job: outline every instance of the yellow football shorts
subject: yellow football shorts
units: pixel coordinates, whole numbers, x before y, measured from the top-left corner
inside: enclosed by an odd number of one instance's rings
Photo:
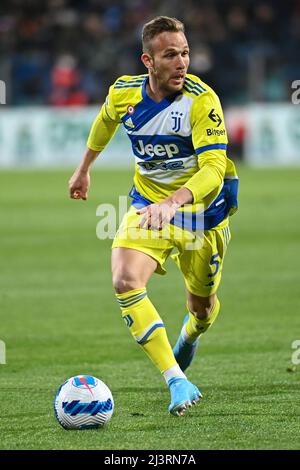
[[[228,218],[224,219],[219,225],[209,230],[194,232],[168,224],[163,230],[159,231],[138,228],[142,215],[136,214],[136,208],[132,205],[129,210],[125,215],[113,241],[112,248],[121,247],[134,249],[142,252],[154,258],[158,263],[156,272],[160,274],[165,274],[166,270],[163,266],[169,255],[174,259],[184,277],[186,287],[189,292],[202,297],[206,297],[216,292],[220,283],[224,258],[229,241],[231,237],[229,226]],[[174,249],[178,251],[171,255]]]

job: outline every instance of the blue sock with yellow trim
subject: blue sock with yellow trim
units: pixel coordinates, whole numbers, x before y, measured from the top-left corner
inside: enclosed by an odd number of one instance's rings
[[[122,316],[136,341],[143,349],[161,373],[165,375],[166,371],[172,371],[172,376],[186,376],[180,371],[167,336],[164,324],[157,311],[147,296],[146,288],[135,289],[121,294],[115,293],[121,309]]]

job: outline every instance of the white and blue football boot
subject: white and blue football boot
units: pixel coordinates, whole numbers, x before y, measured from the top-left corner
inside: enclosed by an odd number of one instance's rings
[[[199,389],[185,378],[173,378],[169,380],[168,384],[171,396],[171,402],[169,408],[170,413],[176,416],[182,416],[186,410],[199,401],[203,397]]]

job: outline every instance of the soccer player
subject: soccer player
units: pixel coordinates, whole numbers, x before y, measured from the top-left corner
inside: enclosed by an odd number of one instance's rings
[[[87,144],[87,150],[81,163],[69,181],[70,197],[86,200],[90,183],[89,173],[91,165],[113,136],[119,125],[123,124],[131,141],[135,164],[134,184],[130,192],[132,204],[121,225],[112,244],[112,264],[113,284],[123,317],[134,338],[161,372],[169,388],[171,396],[169,412],[175,415],[183,415],[185,410],[201,398],[200,390],[186,378],[185,371],[193,360],[201,336],[213,323],[219,314],[220,304],[216,294],[220,282],[223,262],[230,235],[228,217],[237,210],[237,175],[233,162],[226,157],[227,139],[221,105],[215,92],[198,77],[187,73],[189,62],[189,47],[184,31],[184,26],[178,19],[160,16],[144,25],[142,36],[143,50],[141,59],[148,72],[144,75],[134,76],[120,76],[110,88],[106,101],[92,126]],[[184,277],[187,296],[187,314],[179,337],[173,351],[168,339],[163,321],[148,296],[146,286],[153,273],[165,274],[164,263],[175,247],[178,252],[173,256]]]

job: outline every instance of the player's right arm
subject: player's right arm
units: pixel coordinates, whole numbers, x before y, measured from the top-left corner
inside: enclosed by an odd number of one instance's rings
[[[75,171],[69,181],[69,194],[72,199],[81,199],[86,200],[90,184],[90,176],[89,172],[92,164],[97,157],[100,151],[95,151],[88,148],[85,153],[83,158],[80,164]]]
[[[107,145],[114,135],[121,122],[114,105],[113,98],[113,86],[110,86],[109,94],[98,115],[95,119],[91,128],[87,143],[87,149],[81,162],[70,179],[69,182],[69,193],[71,198],[76,199],[81,199],[86,200],[90,184],[90,169],[93,163],[99,154]]]

